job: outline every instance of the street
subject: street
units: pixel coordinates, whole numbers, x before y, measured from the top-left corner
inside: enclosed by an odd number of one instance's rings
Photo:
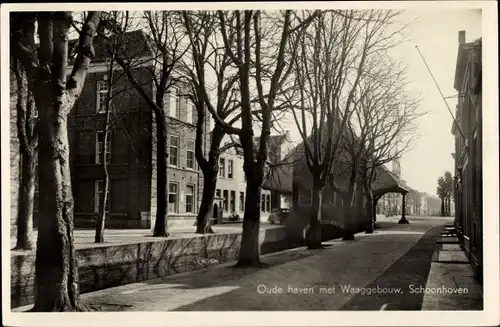
[[[154,280],[111,288],[82,295],[83,299],[101,306],[103,311],[200,311],[297,310],[421,310],[424,294],[417,289],[425,287],[437,238],[445,225],[452,222],[451,218],[423,218],[409,217],[410,225],[398,225],[396,217],[379,219],[380,228],[373,234],[358,233],[354,241],[346,242],[339,240],[325,242],[325,250],[308,250],[303,247],[263,256],[262,260],[270,265],[266,269],[244,268],[234,268],[232,262],[196,271]]]

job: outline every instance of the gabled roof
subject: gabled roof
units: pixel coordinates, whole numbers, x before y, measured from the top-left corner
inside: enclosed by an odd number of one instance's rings
[[[281,145],[288,139],[288,135],[286,134],[275,135],[271,135],[269,139],[269,152],[268,159],[272,164],[269,168],[270,170],[267,177],[262,186],[264,189],[276,191],[282,193],[292,193],[293,177],[293,169],[295,156],[294,154],[295,148],[287,153],[284,158],[280,158],[281,152]],[[259,137],[254,140],[257,142]]]
[[[270,167],[270,171],[268,177],[264,182],[262,186],[263,189],[275,191],[282,193],[291,194],[293,190],[293,165],[279,165],[274,167]]]
[[[410,192],[410,188],[404,185],[400,179],[393,173],[388,170],[384,165],[383,165],[376,168],[376,177],[373,188],[373,192],[374,196],[379,196],[388,193],[392,192],[397,193],[406,193]]]

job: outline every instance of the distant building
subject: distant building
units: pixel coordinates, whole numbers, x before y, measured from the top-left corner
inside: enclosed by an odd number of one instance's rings
[[[305,232],[309,225],[312,203],[312,191],[313,186],[311,174],[306,163],[303,142],[297,146],[293,152],[294,156],[293,167],[293,195],[292,214],[286,223],[289,228],[289,237],[295,242],[305,237]],[[323,194],[321,212],[322,233],[326,239],[338,236],[340,231],[347,227],[344,215],[343,199],[339,193],[334,191],[327,183],[323,190]],[[407,189],[401,185],[400,180],[383,166],[376,169],[376,177],[373,188],[374,201],[377,206],[378,199],[385,194],[392,193],[407,193]],[[352,209],[356,211],[352,216],[353,219],[348,222],[350,229],[356,232],[364,230],[374,217],[366,217],[366,198],[359,182],[354,191],[354,205]],[[337,167],[333,172],[337,186],[345,192],[349,184],[349,170],[345,168],[349,165],[347,162],[345,167]],[[402,203],[404,203],[404,197],[402,197]],[[405,214],[403,210],[403,218]]]
[[[402,214],[402,195],[398,193],[386,193],[379,201],[377,207],[377,213],[382,214],[388,216],[394,216]],[[399,181],[402,186],[406,185],[405,181],[401,179],[401,167],[399,158],[392,161],[392,168],[390,174],[392,174],[395,179]],[[388,171],[387,170],[384,166],[384,170]]]
[[[213,212],[214,218],[222,210],[222,217],[226,219],[233,214],[237,215],[242,219],[244,214],[244,210],[246,197],[246,177],[243,168],[243,154],[241,149],[233,147],[221,154],[219,158],[219,168]],[[261,221],[266,221],[270,212],[272,207],[271,192],[262,188],[260,210],[261,208]],[[233,142],[229,136],[225,136],[222,145]]]
[[[294,146],[293,145],[289,134],[288,132],[282,135],[270,135],[269,145],[268,162],[270,163],[266,172],[266,179],[263,184],[263,189],[271,191],[271,208],[286,208],[290,209],[292,206],[292,187],[294,158],[293,153]]]
[[[430,216],[440,216],[441,214],[441,199],[440,199],[436,196],[428,196],[426,200],[427,210],[427,214]]]
[[[459,44],[455,75],[454,86],[458,93],[458,103],[455,116],[457,123],[453,122],[452,133],[455,137],[455,149],[454,153],[455,165],[455,220],[460,240],[479,279],[482,280],[483,251],[482,185],[482,38],[469,43],[465,42],[465,31],[459,31]]]

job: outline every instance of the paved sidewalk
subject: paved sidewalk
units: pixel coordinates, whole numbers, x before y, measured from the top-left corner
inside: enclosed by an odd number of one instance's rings
[[[422,295],[409,294],[407,284],[411,282],[425,284],[429,264],[436,238],[446,220],[414,219],[410,225],[400,225],[390,220],[380,222],[382,228],[373,234],[358,233],[355,241],[349,242],[338,240],[327,242],[327,249],[314,251],[300,248],[266,256],[262,259],[271,266],[265,269],[241,268],[233,268],[231,263],[203,270],[141,283],[132,284],[82,295],[89,301],[126,311],[182,311],[315,310],[400,310],[404,309],[419,310],[422,300]],[[392,294],[358,294],[366,286],[378,286],[381,290]],[[406,276],[405,282],[397,282],[401,276]],[[416,269],[423,264],[424,268]]]
[[[344,242],[339,239],[324,243],[328,246],[322,250],[308,250],[302,247],[262,256],[263,261],[270,265],[266,269],[246,268],[234,268],[232,262],[192,272],[174,275],[163,278],[106,289],[81,295],[83,299],[101,306],[104,311],[241,311],[262,310],[266,311],[285,310],[427,310],[433,309],[425,294],[410,291],[415,288],[431,284],[433,264],[432,259],[438,238],[445,224],[451,223],[451,219],[418,218],[410,217],[410,225],[397,225],[397,218],[386,218],[379,221],[381,228],[373,234],[358,233],[355,241]],[[22,312],[30,307],[15,309]]]
[[[473,271],[465,254],[458,243],[454,227],[444,227],[441,237],[438,240],[437,248],[433,256],[428,281],[424,288],[425,294],[422,306],[422,310],[483,310],[483,287],[475,280]]]

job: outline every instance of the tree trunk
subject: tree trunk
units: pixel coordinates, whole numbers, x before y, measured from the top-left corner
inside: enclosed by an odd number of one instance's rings
[[[67,116],[60,113],[61,109],[57,110],[50,103],[46,103],[39,120],[39,178],[40,196],[40,218],[38,224],[38,233],[35,268],[35,302],[33,310],[38,312],[53,311],[73,311],[78,309],[79,288],[78,279],[78,270],[73,239],[73,202],[69,161],[69,149],[67,129]],[[62,104],[62,111],[69,112]]]
[[[344,204],[344,220],[343,233],[342,240],[354,240],[354,233],[352,230],[352,226],[353,207],[355,187],[356,187],[355,182],[349,185],[347,192],[344,196],[343,202]]]
[[[373,233],[374,229],[374,224],[375,222],[374,217],[376,217],[376,211],[374,207],[374,202],[373,195],[371,191],[372,190],[365,190],[366,196],[366,208],[367,222],[366,233]]]
[[[167,206],[168,187],[167,178],[167,155],[166,150],[168,147],[166,133],[166,122],[164,121],[164,117],[160,116],[161,117],[156,117],[157,121],[157,128],[156,132],[157,136],[157,209],[153,236],[158,237],[169,237],[166,221],[168,207]]]
[[[212,168],[208,167],[208,170],[203,170],[204,182],[202,200],[198,214],[197,219],[197,223],[196,234],[202,234],[213,233],[210,222],[212,215],[213,205],[214,199],[217,180],[217,172]]]
[[[95,243],[104,243],[104,234],[106,214],[106,203],[108,200],[109,178],[109,174],[107,168],[106,157],[105,152],[106,154],[106,145],[104,145],[103,153],[104,152],[102,168],[103,168],[104,178],[103,183],[104,181],[104,189],[100,199],[99,208],[99,212],[98,221],[96,225]],[[104,143],[106,144],[108,136],[106,132]]]
[[[443,216],[444,218],[445,214],[445,201],[443,196],[441,199],[441,216]]]
[[[104,139],[103,148],[102,169],[104,178],[104,189],[100,204],[98,222],[96,226],[95,243],[104,243],[104,233],[106,217],[106,204],[108,200],[108,191],[110,187],[110,180],[107,163],[108,141],[110,135],[111,101],[112,97],[114,73],[114,50],[111,55],[111,60],[108,71],[108,75],[107,87],[108,91],[106,94],[105,115],[104,130],[105,135]]]
[[[246,195],[243,223],[243,227],[239,259],[236,265],[239,266],[250,266],[261,267],[262,265],[260,258],[259,234],[260,230],[260,209],[261,189],[260,184],[252,174],[247,175]]]
[[[451,216],[451,195],[448,195],[448,216]]]
[[[321,221],[322,205],[323,191],[323,187],[316,182],[313,186],[312,195],[312,203],[310,215],[310,219],[309,228],[307,231],[306,242],[308,249],[317,249],[322,248],[321,239]]]
[[[201,206],[197,216],[196,227],[196,233],[201,234],[214,233],[210,223],[211,220],[218,173],[218,162],[220,155],[220,145],[224,136],[224,132],[220,126],[216,125],[213,130],[212,133],[210,148],[208,155],[208,160],[206,160],[202,148],[202,136],[203,130],[202,125],[203,121],[198,121],[196,133],[197,142],[195,152],[196,159],[203,173],[204,183]],[[204,119],[205,115],[203,107],[199,106],[203,108],[198,110],[199,117]]]
[[[31,250],[33,246],[32,234],[33,228],[34,194],[35,188],[38,135],[35,130],[36,120],[34,117],[36,110],[32,93],[28,90],[28,81],[24,70],[16,59],[14,64],[17,86],[17,101],[16,105],[17,117],[17,135],[19,140],[20,158],[20,172],[18,190],[18,204],[17,227],[17,238],[15,250]]]
[[[33,149],[24,151],[21,157],[22,162],[21,167],[21,176],[19,184],[19,208],[17,220],[17,241],[15,249],[18,250],[29,250],[33,249],[33,222],[34,202],[36,167],[36,155]]]

